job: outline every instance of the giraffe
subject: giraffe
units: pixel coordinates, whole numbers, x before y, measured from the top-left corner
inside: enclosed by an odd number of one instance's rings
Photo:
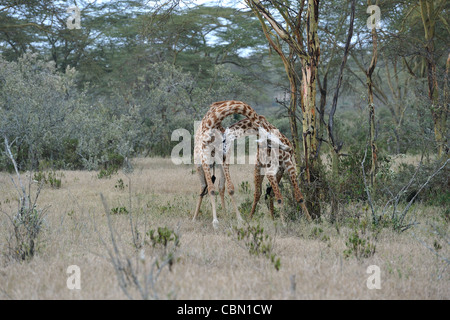
[[[266,175],[269,181],[278,203],[282,204],[282,196],[278,186],[284,172],[287,171],[291,183],[294,189],[294,194],[296,201],[300,203],[303,212],[310,221],[311,217],[304,203],[304,198],[300,190],[296,179],[297,177],[296,167],[293,147],[289,139],[285,136],[274,126],[268,122],[264,116],[258,115],[258,121],[252,121],[249,119],[244,119],[232,125],[224,131],[226,145],[225,149],[229,149],[233,140],[243,136],[261,133],[261,127],[266,132],[270,132],[271,136],[265,133],[267,139],[267,146],[261,144],[261,137],[258,145],[254,176],[255,189],[253,205],[250,214],[251,219],[257,207],[258,200],[260,200],[262,183],[264,176],[261,172],[262,167],[267,167],[268,163],[267,158],[273,156],[277,156],[270,154],[274,151],[278,152],[278,165],[274,171],[269,169]],[[270,203],[270,212],[273,219],[274,216],[273,200],[271,196]],[[281,148],[272,148],[270,144],[275,142]],[[226,169],[230,162],[225,161],[223,166]],[[285,216],[281,215],[283,223]],[[230,177],[226,175],[226,180]]]
[[[282,134],[262,116],[258,115],[250,106],[240,101],[231,100],[213,103],[201,122],[200,126],[195,135],[195,140],[194,157],[197,171],[201,184],[201,190],[193,218],[194,221],[198,215],[202,200],[207,188],[210,196],[213,213],[213,226],[217,229],[218,223],[215,205],[215,197],[214,182],[211,175],[210,170],[212,163],[207,163],[214,154],[215,150],[211,149],[211,145],[217,138],[221,138],[225,145],[224,151],[221,161],[218,165],[221,173],[221,177],[219,181],[219,191],[221,198],[223,211],[225,211],[225,203],[224,199],[225,181],[236,213],[237,219],[242,222],[240,214],[233,196],[234,190],[229,171],[229,166],[226,160],[226,140],[233,136],[246,135],[250,134],[238,132],[248,126],[247,129],[258,130],[262,128],[268,139],[268,143],[265,149],[266,157],[271,155],[272,149],[270,145],[272,141],[280,147],[283,152],[279,155],[279,159],[282,164],[281,170],[267,175],[279,203],[283,200],[278,187],[279,182],[285,169],[289,172],[290,176],[295,192],[296,200],[300,202],[305,213],[309,216],[307,209],[303,202],[303,196],[300,191],[296,181],[295,164],[293,154],[292,146],[289,140]],[[259,192],[259,196],[255,189],[255,199],[252,209],[251,216],[253,215],[260,197],[262,180],[263,176],[260,173],[263,161],[258,161],[255,167],[255,187]],[[235,113],[243,115],[247,117],[244,121],[227,131],[223,128],[221,124],[224,118]],[[270,131],[276,133],[271,135]],[[260,159],[259,154],[258,150],[258,159]],[[261,157],[264,158],[264,152]],[[273,217],[273,209],[271,212]]]
[[[228,101],[222,101],[213,103],[203,118],[195,135],[194,160],[196,168],[201,184],[201,189],[193,219],[194,221],[198,215],[203,197],[207,188],[209,194],[212,207],[213,217],[213,226],[216,230],[218,226],[217,215],[215,205],[215,189],[210,169],[213,164],[211,161],[216,156],[213,144],[219,137],[222,141],[224,130],[221,124],[223,120],[228,116],[236,113],[244,116],[257,126],[260,118],[253,108],[241,101],[230,100]],[[224,194],[225,186],[225,181],[238,220],[242,221],[241,217],[234,198],[234,189],[229,172],[229,166],[223,166],[223,155],[218,164],[221,174],[221,178],[219,181],[219,192],[221,197],[223,210],[225,210]]]

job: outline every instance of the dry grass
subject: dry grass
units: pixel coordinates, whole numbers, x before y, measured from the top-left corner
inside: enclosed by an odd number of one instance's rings
[[[230,207],[225,217],[219,208],[220,229],[216,232],[213,228],[209,202],[205,197],[199,221],[191,222],[199,187],[193,166],[175,166],[167,159],[135,159],[135,171],[128,177],[121,173],[109,179],[98,179],[96,172],[64,171],[61,189],[44,188],[39,199],[40,207],[50,205],[38,253],[30,262],[17,263],[0,257],[0,299],[126,299],[119,287],[114,269],[109,261],[101,239],[111,243],[104,209],[100,197],[101,192],[111,208],[124,206],[130,211],[142,235],[150,229],[165,226],[178,230],[181,240],[177,261],[172,271],[164,270],[157,284],[158,295],[163,298],[192,299],[450,299],[450,275],[446,264],[414,238],[411,231],[399,234],[384,228],[376,239],[376,254],[368,259],[344,258],[345,243],[352,229],[343,225],[339,230],[325,222],[317,225],[301,221],[284,226],[270,220],[266,213],[259,221],[274,241],[274,251],[281,260],[281,270],[277,271],[267,258],[251,256],[230,232],[236,220]],[[118,242],[128,256],[133,257],[137,254],[132,245],[129,214],[112,216],[112,223],[120,238]],[[17,206],[17,196],[7,174],[0,174],[0,209],[12,213]],[[436,220],[436,209],[418,207],[415,212],[421,225],[413,229],[416,236],[432,245],[435,238],[425,227],[427,222]],[[369,265],[378,265],[381,269],[381,290],[369,290],[365,284],[369,275],[365,272]],[[69,290],[65,284],[69,275],[65,272],[70,265],[78,265],[81,270],[81,290]],[[236,188],[244,181],[252,181],[252,168],[246,165],[231,166]],[[0,218],[0,253],[5,252],[8,222],[3,214]],[[311,237],[313,227],[321,227],[330,240]],[[131,184],[131,208],[128,190],[115,189],[118,179],[123,179],[125,185]],[[240,204],[253,194],[237,191],[237,199]],[[295,274],[295,291],[290,279]],[[262,201],[259,209],[267,213]],[[152,259],[149,253],[145,259]],[[444,228],[448,235],[448,225]]]

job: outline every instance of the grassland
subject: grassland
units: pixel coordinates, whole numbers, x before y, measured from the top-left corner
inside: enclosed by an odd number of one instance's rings
[[[259,216],[250,223],[261,225],[273,245],[272,251],[280,260],[281,266],[278,272],[270,260],[260,255],[250,255],[243,242],[238,240],[233,230],[237,223],[230,204],[225,216],[219,206],[219,230],[213,230],[209,199],[205,199],[199,221],[191,222],[200,184],[192,166],[174,166],[169,159],[135,159],[133,172],[127,175],[120,171],[110,178],[98,179],[97,172],[77,171],[57,172],[62,176],[61,187],[56,189],[46,185],[40,194],[38,206],[47,209],[44,227],[40,234],[38,251],[31,261],[20,262],[12,261],[5,255],[7,251],[10,222],[4,213],[0,217],[0,299],[123,299],[127,298],[119,286],[115,270],[109,259],[106,247],[111,248],[111,232],[100,195],[102,193],[109,208],[126,208],[127,213],[111,215],[111,222],[120,252],[135,264],[137,272],[142,272],[154,260],[155,250],[147,243],[138,250],[133,245],[133,233],[138,232],[143,240],[147,230],[165,227],[175,230],[180,237],[180,245],[176,252],[176,261],[171,269],[163,269],[154,288],[160,298],[191,299],[450,299],[450,274],[447,263],[438,256],[449,257],[448,243],[443,243],[430,226],[439,225],[440,231],[449,235],[449,226],[440,219],[440,208],[426,207],[419,203],[414,205],[411,215],[420,224],[400,234],[386,227],[375,235],[367,230],[367,239],[377,246],[375,253],[367,258],[346,257],[344,253],[353,228],[347,223],[332,225],[326,221],[310,223],[301,219],[284,226],[277,220],[272,222],[264,202],[260,203]],[[231,172],[236,186],[250,182],[250,188],[237,188],[237,200],[239,204],[252,199],[252,168],[247,165],[235,165]],[[17,209],[17,193],[8,174],[2,173],[0,177],[0,210],[9,214]],[[67,289],[67,268],[71,265],[79,265],[81,273],[81,290]],[[366,283],[370,275],[366,271],[369,265],[380,266],[381,289],[368,289]],[[367,211],[364,204],[349,204],[348,218],[366,219]],[[140,296],[131,284],[128,288],[134,298]],[[130,228],[130,217],[135,228]],[[122,178],[124,188],[119,187]]]

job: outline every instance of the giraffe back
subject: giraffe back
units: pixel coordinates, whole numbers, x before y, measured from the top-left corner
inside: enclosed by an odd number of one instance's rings
[[[248,118],[239,121],[227,128],[226,132],[233,140],[244,136],[253,135],[257,134],[260,127],[274,135],[281,141],[281,143],[288,147],[290,153],[293,154],[293,146],[289,139],[284,135],[262,115],[257,115],[257,121],[253,121]]]
[[[215,129],[213,128],[221,129],[221,124],[224,119],[229,116],[233,114],[239,114],[244,116],[248,119],[258,125],[259,120],[259,116],[253,108],[241,101],[230,100],[228,101],[222,101],[213,103],[208,111],[204,117],[202,121],[202,130]]]

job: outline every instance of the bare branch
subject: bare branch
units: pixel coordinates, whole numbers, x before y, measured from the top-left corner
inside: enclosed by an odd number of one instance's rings
[[[443,165],[436,170],[433,174],[429,176],[427,180],[419,189],[403,211],[401,215],[401,217],[404,217],[408,211],[414,201],[418,195],[423,189],[442,169],[446,167],[450,160],[450,158],[448,159],[447,159]]]
[[[6,154],[13,164],[18,180],[18,182],[22,192],[20,196],[21,196],[20,204],[26,207],[27,209],[29,204],[28,201],[25,188],[22,182],[18,167],[14,157],[11,151],[8,139],[5,135],[4,139]],[[17,187],[14,182],[14,179],[13,182],[17,189]],[[20,190],[19,193],[20,195]]]

